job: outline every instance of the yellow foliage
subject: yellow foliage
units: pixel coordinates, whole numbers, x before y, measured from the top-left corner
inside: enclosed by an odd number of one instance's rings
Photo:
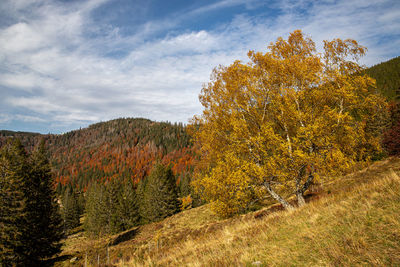
[[[191,209],[192,207],[192,203],[193,201],[191,195],[190,195],[180,198],[181,204],[181,208],[182,212],[184,210]]]
[[[213,202],[214,211],[221,215],[226,216],[239,212],[245,208],[250,201],[263,197],[266,191],[259,187],[269,188],[272,195],[283,204],[279,197],[280,192],[297,192],[300,198],[312,179],[319,179],[324,176],[341,173],[360,160],[368,160],[370,151],[380,151],[379,136],[371,134],[365,130],[367,121],[376,110],[385,108],[386,104],[382,97],[370,93],[368,89],[375,86],[373,79],[358,74],[363,69],[356,61],[365,54],[366,49],[353,40],[342,40],[324,41],[324,54],[317,53],[314,42],[297,29],[285,41],[282,37],[268,46],[269,51],[265,53],[250,51],[248,55],[251,61],[248,65],[236,60],[231,66],[214,69],[211,80],[202,90],[199,98],[204,108],[203,114],[194,118],[192,124],[195,142],[201,147],[201,162],[194,185],[207,201]]]

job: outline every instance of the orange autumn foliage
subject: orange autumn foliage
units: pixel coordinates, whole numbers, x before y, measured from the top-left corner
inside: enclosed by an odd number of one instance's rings
[[[288,209],[295,208],[286,199],[291,195],[296,195],[299,205],[304,204],[304,193],[312,182],[345,171],[359,161],[368,161],[370,150],[380,150],[379,137],[366,133],[366,120],[377,110],[385,108],[386,104],[383,98],[371,92],[367,89],[374,86],[374,80],[367,76],[358,74],[363,68],[357,63],[358,59],[365,54],[366,48],[360,45],[354,40],[342,40],[324,41],[324,53],[318,53],[311,38],[304,35],[300,30],[295,30],[287,40],[279,38],[268,46],[269,51],[265,53],[250,51],[248,55],[251,61],[246,64],[236,60],[231,66],[215,68],[210,82],[204,86],[199,97],[204,109],[203,113],[193,119],[192,126],[196,144],[201,147],[201,161],[194,185],[206,200],[210,201],[215,212],[223,216],[227,216],[244,210],[252,201],[271,196]]]

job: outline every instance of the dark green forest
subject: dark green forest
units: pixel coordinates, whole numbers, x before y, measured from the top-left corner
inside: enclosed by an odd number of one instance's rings
[[[0,152],[0,262],[0,266],[41,266],[44,259],[51,257],[60,252],[61,245],[60,241],[63,235],[62,228],[62,220],[59,211],[59,206],[56,195],[54,190],[53,179],[46,149],[43,142],[39,143],[31,153],[27,153],[19,139],[9,140],[2,148]]]
[[[159,220],[180,211],[180,203],[179,198],[184,197],[191,199],[191,192],[190,181],[193,168],[194,152],[185,126],[181,124],[172,124],[168,122],[155,122],[145,119],[122,118],[110,121],[94,124],[86,128],[73,131],[60,135],[5,131],[0,131],[0,144],[6,150],[9,143],[22,141],[19,149],[28,155],[36,150],[41,141],[48,150],[49,169],[52,165],[52,172],[48,181],[50,188],[54,190],[61,205],[58,212],[60,219],[61,235],[66,236],[76,227],[80,225],[82,216],[84,220],[84,228],[89,235],[96,236],[115,233],[125,230],[137,225]],[[14,187],[31,177],[24,174],[17,182],[12,182]],[[170,204],[155,207],[155,196],[159,202]],[[161,185],[161,194],[154,194]],[[16,212],[4,210],[4,214],[11,214]],[[25,170],[21,172],[30,173]]]
[[[379,64],[378,64],[366,69],[365,73],[376,80],[376,85],[379,92],[383,95],[390,101],[396,100],[396,94],[398,97],[398,93],[396,91],[400,86],[400,56]]]

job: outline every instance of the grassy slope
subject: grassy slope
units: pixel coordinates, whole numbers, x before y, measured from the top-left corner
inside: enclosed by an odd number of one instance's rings
[[[180,213],[161,222],[143,226],[137,229],[137,233],[132,239],[109,248],[110,262],[119,266],[275,266],[350,266],[357,265],[400,266],[400,159],[391,159],[376,163],[366,169],[324,185],[306,206],[293,212],[276,211],[276,205],[265,209],[226,220],[219,220],[213,216],[205,206]],[[106,263],[106,245],[114,236],[95,241],[84,238],[81,232],[68,239],[64,253],[78,257],[78,263],[83,265],[86,251],[88,255],[88,266],[96,264],[98,255],[101,262]],[[69,265],[69,259],[63,263]]]

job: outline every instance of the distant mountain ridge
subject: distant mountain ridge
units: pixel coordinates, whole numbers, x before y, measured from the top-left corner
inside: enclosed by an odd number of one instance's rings
[[[156,161],[160,161],[167,165],[170,164],[178,179],[177,183],[188,183],[182,180],[190,179],[189,174],[192,168],[193,154],[189,136],[186,132],[186,127],[181,123],[155,122],[147,119],[137,118],[122,118],[109,121],[97,123],[85,128],[58,135],[5,131],[0,131],[0,145],[4,144],[9,137],[18,137],[29,151],[44,137],[49,150],[52,165],[56,175],[57,189],[61,193],[67,185],[79,191],[85,190],[92,181],[98,181],[106,183],[112,179],[122,179],[130,176],[135,183],[147,176],[151,168]]]

